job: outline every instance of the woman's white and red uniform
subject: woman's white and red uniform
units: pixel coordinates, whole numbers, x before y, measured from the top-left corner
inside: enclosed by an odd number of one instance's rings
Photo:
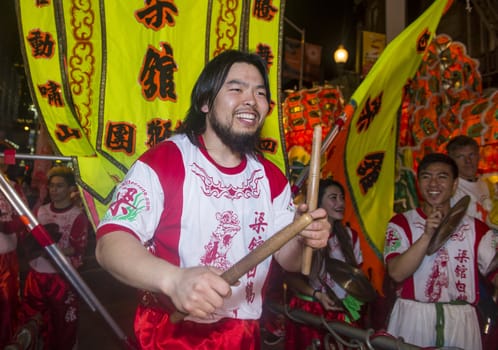
[[[319,349],[325,349],[325,345],[323,341],[324,337],[327,333],[325,330],[288,320],[286,326],[286,330],[285,349],[306,349],[312,345],[313,340],[319,339],[321,344]],[[315,315],[323,316],[328,321],[336,320],[345,322],[347,316],[343,311],[333,310],[326,311],[319,301],[310,296],[300,294],[296,294],[291,299],[289,306],[290,309],[299,309]],[[338,284],[332,278],[326,269],[325,261],[319,261],[319,266],[313,266],[313,269],[320,269],[318,275],[335,293],[339,299],[343,299],[347,296],[347,292]],[[329,257],[343,261],[346,261],[338,240],[336,235],[331,235],[328,241],[328,249]],[[348,227],[345,227],[353,246],[353,252],[358,265],[362,264],[363,258],[360,247],[359,237],[357,232]],[[310,281],[310,285],[315,290],[319,290],[324,293],[327,291],[318,278],[316,278]],[[317,275],[313,270],[310,275]]]
[[[497,241],[491,229],[481,221],[466,215],[451,236],[439,250],[430,256],[425,256],[415,273],[401,283],[398,296],[391,314],[387,331],[393,335],[403,337],[406,342],[425,347],[437,345],[437,341],[444,341],[444,346],[455,346],[465,349],[481,349],[480,331],[475,306],[479,298],[478,287],[478,270],[484,275],[495,254]],[[423,234],[427,216],[419,208],[394,216],[389,223],[386,234],[384,256],[386,262],[407,250]]]
[[[275,165],[262,158],[245,157],[237,167],[227,168],[218,165],[203,148],[194,146],[185,135],[176,135],[147,152],[136,161],[124,180],[117,188],[113,200],[97,231],[97,238],[116,230],[124,230],[136,236],[153,254],[181,267],[190,267],[204,265],[226,270],[275,233],[293,221],[294,209],[287,179]],[[269,257],[240,279],[240,285],[232,287],[232,294],[210,321],[189,318],[185,321],[175,324],[168,323],[168,311],[159,307],[140,305],[137,311],[135,330],[141,349],[172,349],[176,347],[203,349],[259,349],[259,327],[258,322],[262,309],[262,292],[271,262]]]
[[[24,323],[39,312],[42,317],[41,331],[44,343],[44,349],[59,350],[73,349],[77,344],[77,337],[79,310],[79,297],[74,289],[64,276],[59,273],[48,257],[42,255],[29,261],[29,269],[25,283],[22,315]],[[83,256],[87,246],[88,238],[88,218],[80,207],[72,205],[68,208],[60,209],[55,208],[51,202],[42,206],[38,209],[37,218],[41,225],[52,224],[58,225],[61,236],[56,246],[62,251],[71,247],[75,253],[66,257],[75,269],[83,264]]]

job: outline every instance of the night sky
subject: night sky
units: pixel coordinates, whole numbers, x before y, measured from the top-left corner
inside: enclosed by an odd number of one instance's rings
[[[286,0],[285,17],[292,22],[298,27],[305,29],[306,38],[306,42],[322,46],[322,61],[325,71],[325,78],[334,73],[334,63],[332,58],[333,52],[338,48],[339,44],[343,44],[350,54],[350,58],[347,64],[354,68],[354,57],[356,37],[356,30],[354,20],[354,0],[333,1],[329,0],[309,0],[305,1],[293,0]],[[287,24],[284,28],[284,35],[299,39],[301,35]]]
[[[324,54],[327,58],[330,58],[330,62],[324,62],[325,66],[328,63],[333,64],[331,57],[332,54],[339,44],[343,43],[350,52],[354,53],[355,37],[355,25],[351,19],[353,15],[354,0],[343,0],[339,1],[323,0],[287,0],[285,6],[285,17],[298,27],[305,29],[306,35],[306,42],[323,46]],[[2,36],[0,47],[0,54],[13,57],[14,62],[21,59],[18,49],[19,39],[15,9],[16,0],[2,0],[0,3],[0,29]],[[284,27],[284,35],[300,39],[300,34],[287,24]]]

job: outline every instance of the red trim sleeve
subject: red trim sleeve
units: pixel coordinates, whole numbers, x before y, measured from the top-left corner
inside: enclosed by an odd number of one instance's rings
[[[101,226],[97,229],[96,236],[97,240],[109,233],[117,231],[122,231],[128,233],[138,239],[140,238],[130,229],[124,226],[118,225],[119,224],[108,223],[110,224],[105,224]]]

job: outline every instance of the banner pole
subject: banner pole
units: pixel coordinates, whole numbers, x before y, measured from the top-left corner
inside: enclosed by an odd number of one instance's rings
[[[24,159],[45,160],[54,160],[69,161],[73,161],[75,157],[66,156],[46,155],[42,155],[22,154],[14,153],[14,157],[17,159]],[[0,157],[6,157],[5,153],[0,152]]]
[[[320,151],[320,155],[325,154],[332,142],[335,138],[344,125],[346,120],[346,113],[342,113],[336,121],[334,126],[329,132],[324,139],[321,146]],[[292,191],[294,195],[298,194],[309,175],[310,171],[310,164],[309,164],[303,168],[298,177],[292,186]]]

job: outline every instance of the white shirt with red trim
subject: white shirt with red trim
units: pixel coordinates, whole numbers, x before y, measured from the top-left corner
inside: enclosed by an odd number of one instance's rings
[[[423,302],[448,302],[458,300],[465,301],[475,305],[478,300],[478,270],[485,275],[487,269],[495,254],[497,239],[490,228],[479,220],[466,215],[462,220],[448,240],[438,251],[429,256],[425,256],[415,273],[402,282],[400,293],[401,298]],[[384,258],[385,262],[404,252],[415,242],[420,238],[424,231],[426,216],[420,208],[394,216],[389,223],[387,228],[384,251]]]
[[[72,266],[76,268],[80,267],[83,263],[83,257],[88,241],[88,231],[89,221],[84,211],[79,207],[72,205],[68,208],[60,209],[55,208],[50,202],[40,207],[36,213],[38,221],[41,225],[52,224],[57,224],[61,236],[56,246],[62,251],[67,248],[72,248],[75,253],[67,257]],[[52,263],[50,258],[41,256],[34,259],[29,262],[30,267],[36,271],[42,273],[58,273],[58,271]]]
[[[290,187],[286,178],[274,164],[262,158],[245,157],[239,165],[233,168],[226,168],[217,164],[204,149],[194,146],[185,135],[176,135],[147,152],[136,161],[121,184],[116,189],[113,200],[97,231],[97,237],[116,230],[122,230],[132,233],[154,254],[180,267],[213,266],[225,271],[258,246],[293,220],[295,209],[292,201]],[[226,300],[223,309],[219,310],[211,321],[214,322],[224,317],[244,319],[259,319],[262,307],[262,291],[271,261],[270,257],[243,276],[239,285],[232,288],[232,296]]]

